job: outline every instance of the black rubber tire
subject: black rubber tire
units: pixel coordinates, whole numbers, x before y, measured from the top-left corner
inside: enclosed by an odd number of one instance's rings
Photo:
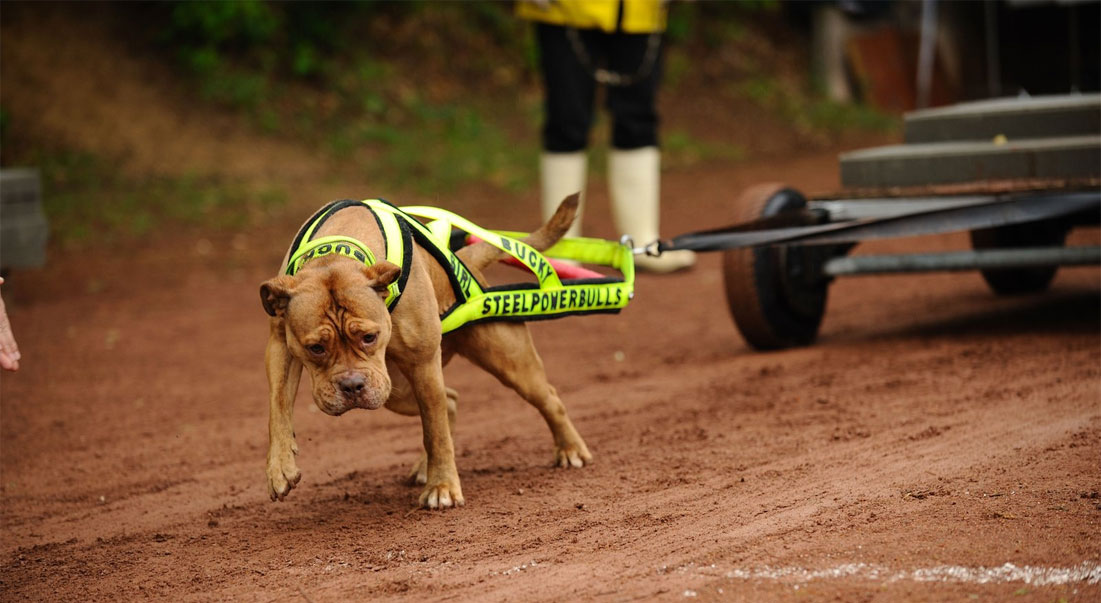
[[[723,252],[723,268],[725,291],[729,310],[738,329],[749,344],[759,350],[780,349],[811,344],[816,338],[825,311],[829,280],[822,278],[800,278],[799,271],[810,268],[802,260],[807,257],[806,249],[799,246],[730,249]],[[743,223],[807,207],[805,196],[783,184],[769,183],[750,187],[740,196],[735,205],[735,222]]]
[[[1056,247],[1064,245],[1068,230],[1066,225],[1056,222],[1042,222],[1038,223],[1021,224],[971,231],[972,248],[977,250],[1007,248],[1034,247]],[[1058,270],[1058,266],[1027,268],[991,269],[981,270],[982,276],[988,285],[996,294],[1007,296],[1042,292],[1048,288]]]

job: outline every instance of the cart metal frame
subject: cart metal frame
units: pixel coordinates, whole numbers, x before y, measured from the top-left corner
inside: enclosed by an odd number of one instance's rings
[[[853,275],[979,270],[990,287],[1000,296],[1045,291],[1060,266],[1101,265],[1101,246],[1064,247],[1068,232],[1079,226],[1101,226],[1101,94],[985,101],[907,114],[907,143],[847,153],[841,157],[842,193],[808,199],[802,193],[781,183],[760,184],[745,190],[735,204],[735,225],[717,229],[693,232],[651,243],[635,252],[657,255],[669,250],[722,251],[726,297],[733,319],[749,344],[758,349],[782,348],[813,343],[825,311],[828,287],[834,278]],[[970,231],[972,250],[941,253],[848,256],[849,251],[862,241],[945,233]]]

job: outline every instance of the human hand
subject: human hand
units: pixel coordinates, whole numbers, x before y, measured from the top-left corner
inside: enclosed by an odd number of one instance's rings
[[[2,298],[0,298],[0,367],[7,370],[14,371],[18,370],[21,356],[10,325]],[[4,279],[0,277],[0,284],[3,284]]]

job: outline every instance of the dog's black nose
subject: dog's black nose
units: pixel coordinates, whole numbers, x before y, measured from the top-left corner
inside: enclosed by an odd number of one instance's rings
[[[340,378],[337,383],[341,391],[345,396],[352,397],[357,396],[365,390],[366,386],[366,378],[361,374],[348,374]]]

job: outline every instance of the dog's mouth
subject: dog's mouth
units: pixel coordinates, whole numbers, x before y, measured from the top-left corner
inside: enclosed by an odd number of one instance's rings
[[[381,383],[370,375],[356,375],[351,378],[345,376],[332,382],[328,391],[316,392],[315,402],[319,409],[331,416],[338,416],[354,408],[374,410],[383,406],[390,394],[390,386],[388,379]]]
[[[374,410],[380,408],[385,402],[388,397],[388,392],[385,396],[378,389],[370,389],[368,392],[357,397],[352,402],[354,407],[370,410]]]
[[[345,404],[343,400],[337,399],[334,404],[331,400],[320,400],[315,398],[315,404],[321,411],[330,416],[340,416],[352,408],[352,406]]]
[[[380,408],[384,403],[386,398],[375,395],[369,395],[367,396],[361,396],[354,399],[349,399],[343,396],[337,396],[332,398],[321,400],[314,399],[316,406],[324,413],[331,416],[339,416],[353,409],[359,408],[369,410],[374,410]]]

